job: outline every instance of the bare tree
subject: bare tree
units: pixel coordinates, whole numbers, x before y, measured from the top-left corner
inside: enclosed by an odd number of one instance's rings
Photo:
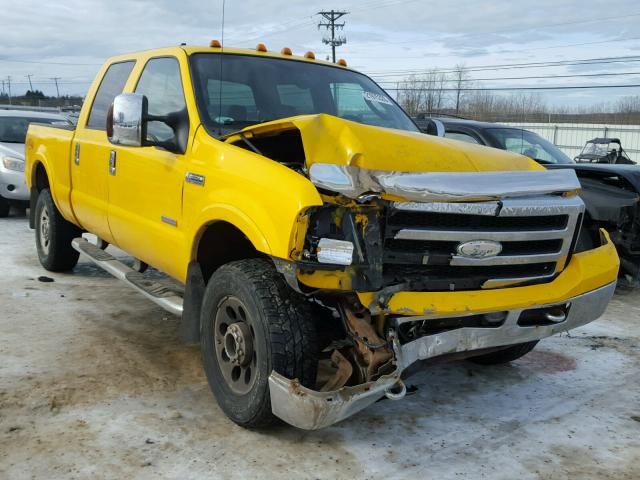
[[[455,113],[459,114],[460,110],[461,102],[463,95],[463,89],[468,81],[469,77],[468,72],[464,64],[458,64],[455,68],[453,75],[454,86],[455,106]]]

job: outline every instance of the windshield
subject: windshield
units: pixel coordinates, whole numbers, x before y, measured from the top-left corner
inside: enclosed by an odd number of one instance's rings
[[[536,134],[526,130],[511,128],[488,128],[487,133],[502,149],[525,155],[537,161],[542,164],[565,164],[574,163],[570,158],[550,142]]]
[[[210,132],[220,135],[230,133],[251,125],[297,115],[325,113],[364,124],[413,131],[419,131],[406,114],[382,89],[366,76],[341,68],[298,61],[231,54],[216,54],[203,53],[191,55],[190,59],[196,99],[202,121]],[[224,56],[221,70],[220,60]]]
[[[0,116],[0,142],[9,143],[25,143],[25,140],[28,127],[30,123],[41,123],[50,124],[57,123],[65,125],[69,123],[59,118],[49,118],[11,117]]]

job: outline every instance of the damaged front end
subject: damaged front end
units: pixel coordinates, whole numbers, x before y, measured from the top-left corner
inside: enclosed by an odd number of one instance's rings
[[[601,315],[613,292],[617,259],[605,232],[598,236],[595,244],[577,251],[585,205],[577,195],[580,185],[574,172],[566,170],[546,171],[524,158],[504,152],[448,142],[434,137],[382,129],[317,115],[264,124],[228,138],[228,142],[273,159],[310,179],[321,196],[322,204],[302,209],[292,234],[288,259],[274,257],[274,263],[292,288],[308,297],[313,306],[321,352],[317,382],[312,389],[273,371],[269,379],[273,414],[301,429],[324,428],[353,414],[381,398],[400,399],[406,394],[402,378],[416,361],[451,356],[472,356],[520,343],[529,342],[588,323]]]

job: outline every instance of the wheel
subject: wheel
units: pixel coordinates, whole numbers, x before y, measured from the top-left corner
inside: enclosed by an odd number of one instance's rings
[[[0,218],[4,218],[9,216],[10,208],[10,204],[8,200],[0,196]]]
[[[507,363],[515,360],[525,355],[534,349],[538,342],[539,341],[533,341],[524,343],[513,345],[501,350],[486,354],[468,358],[469,361],[479,364],[486,365],[493,365]]]
[[[303,386],[315,387],[318,359],[316,334],[309,305],[304,298],[289,287],[270,261],[263,259],[248,259],[229,263],[219,268],[212,276],[207,285],[204,297],[201,318],[201,346],[203,366],[211,389],[220,407],[229,418],[243,427],[252,428],[268,426],[277,420],[271,411],[268,380],[272,369],[290,379],[297,378]]]
[[[79,259],[79,253],[70,246],[72,239],[81,235],[80,229],[63,218],[54,203],[49,190],[45,189],[39,194],[35,210],[35,220],[36,244],[40,263],[46,269],[54,272],[67,271],[73,269]]]

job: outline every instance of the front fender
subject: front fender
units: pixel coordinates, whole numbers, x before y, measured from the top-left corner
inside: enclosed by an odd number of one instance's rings
[[[247,238],[257,250],[270,256],[272,252],[266,236],[249,216],[231,205],[225,204],[212,204],[207,207],[199,214],[194,223],[193,234],[189,236],[192,240],[190,249],[191,255],[191,259],[195,259],[200,238],[208,226],[216,222],[226,222],[238,228]]]

